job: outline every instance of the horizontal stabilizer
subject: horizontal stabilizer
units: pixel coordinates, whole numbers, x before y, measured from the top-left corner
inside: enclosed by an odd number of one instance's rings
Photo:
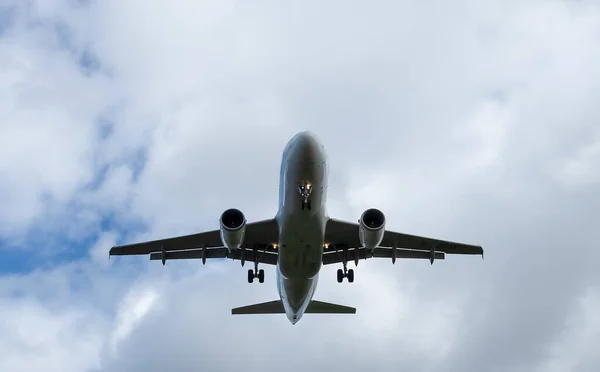
[[[282,314],[286,312],[280,299],[275,301],[265,302],[232,309],[232,315],[261,314]],[[356,314],[356,308],[340,305],[318,301],[311,301],[308,306],[305,312],[307,314]]]
[[[306,310],[305,313],[310,314],[308,313],[317,314],[356,314],[356,308],[335,304],[318,301],[311,301]]]
[[[232,315],[253,314],[281,314],[285,313],[285,311],[281,300],[272,301],[256,304],[232,309]]]

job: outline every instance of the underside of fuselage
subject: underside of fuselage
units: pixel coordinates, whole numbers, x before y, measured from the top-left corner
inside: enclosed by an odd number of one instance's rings
[[[315,135],[309,132],[301,132],[292,138],[287,145],[283,156],[281,168],[279,211],[277,215],[280,231],[277,274],[278,290],[288,318],[292,323],[296,323],[302,316],[315,291],[322,262],[325,228],[327,217],[325,205],[327,185],[327,166],[324,148]]]

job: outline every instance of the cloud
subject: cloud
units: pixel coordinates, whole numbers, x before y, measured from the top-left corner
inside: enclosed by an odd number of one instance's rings
[[[338,2],[294,4],[186,1],[176,5],[153,1],[56,1],[7,2],[0,9],[0,82],[7,88],[0,102],[0,251],[36,264],[34,271],[0,273],[0,304],[5,315],[0,321],[0,370],[89,371],[224,369],[259,366],[263,369],[351,368],[463,371],[595,370],[600,362],[588,345],[596,345],[599,288],[594,222],[600,207],[594,170],[600,166],[598,154],[599,42],[600,8],[592,2],[534,1],[486,3],[467,1],[431,5],[376,2],[365,5]],[[354,221],[366,207],[382,208],[392,230],[484,245],[486,260],[454,256],[430,266],[428,262],[361,261],[353,285],[335,283],[335,266],[323,269],[316,298],[358,307],[358,315],[350,317],[307,316],[292,328],[284,317],[231,317],[230,308],[276,298],[274,271],[268,267],[265,285],[246,285],[245,270],[231,262],[170,262],[164,267],[142,257],[105,259],[111,244],[213,229],[222,210],[237,206],[253,221],[276,213],[279,162],[284,144],[294,133],[307,128],[319,134],[330,156],[329,212],[335,217]],[[289,363],[291,356],[311,356]]]

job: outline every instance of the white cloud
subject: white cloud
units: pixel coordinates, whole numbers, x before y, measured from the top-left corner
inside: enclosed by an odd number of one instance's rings
[[[134,329],[134,328],[153,307],[158,299],[158,294],[153,290],[149,288],[141,292],[135,289],[132,289],[121,302],[117,316],[117,325],[111,336],[109,344],[113,353],[115,353],[120,342],[128,337]]]
[[[600,293],[597,289],[589,289],[577,300],[576,305],[569,317],[566,320],[567,327],[561,336],[555,343],[551,349],[551,355],[546,364],[541,366],[539,370],[554,371],[576,370],[587,371],[593,371],[600,365],[598,361],[593,355],[597,350],[591,345],[598,344],[600,336],[600,322],[597,315],[600,308],[600,303],[599,299]]]
[[[600,162],[600,141],[596,141],[591,144],[586,145],[578,149],[572,157],[564,161],[562,165],[559,165],[556,175],[559,181],[571,186],[584,185],[596,185],[600,180],[596,171],[597,166]]]
[[[57,311],[46,304],[35,301],[19,300],[1,300],[3,318],[0,322],[2,333],[0,340],[0,347],[3,351],[0,361],[0,369],[8,371],[28,370],[41,371],[81,371],[100,364],[98,357],[98,351],[106,336],[103,329],[107,324],[106,320],[92,311],[80,311],[76,309],[69,309]]]
[[[595,240],[597,146],[600,9],[591,2],[531,1],[404,4],[387,2],[282,4],[229,2],[97,1],[84,5],[58,0],[7,4],[18,7],[14,24],[0,33],[0,83],[7,87],[0,102],[0,238],[35,253],[60,250],[54,239],[68,237],[87,253],[81,261],[17,276],[0,276],[0,303],[7,314],[0,321],[0,370],[185,370],[199,366],[229,369],[260,365],[264,370],[279,368],[293,349],[312,355],[289,368],[375,368],[385,370],[534,370],[544,368],[590,370],[600,362],[584,345],[594,341],[596,297],[599,286]],[[324,269],[316,298],[359,307],[356,317],[306,317],[292,329],[284,317],[229,317],[229,308],[277,298],[271,267],[265,285],[247,285],[238,262],[149,264],[145,258],[106,260],[107,249],[122,238],[122,226],[138,222],[148,229],[128,232],[127,240],[153,238],[216,227],[219,213],[232,206],[241,208],[251,220],[275,213],[281,151],[288,138],[302,128],[316,131],[325,143],[331,162],[330,212],[336,217],[355,221],[366,207],[384,209],[390,229],[484,244],[487,260],[449,256],[444,262],[361,262],[353,285],[335,283],[335,268]],[[101,66],[95,74],[83,73],[77,63],[85,49]],[[107,215],[114,216],[118,226],[103,226]],[[576,313],[583,293],[587,294],[583,314]],[[73,31],[57,38],[56,25]],[[80,243],[93,234],[97,241]]]

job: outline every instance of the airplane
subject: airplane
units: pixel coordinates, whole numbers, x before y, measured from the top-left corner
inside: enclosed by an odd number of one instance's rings
[[[348,269],[348,262],[353,260],[356,268],[358,261],[373,258],[389,258],[394,265],[397,259],[428,259],[432,265],[435,260],[445,259],[445,254],[483,255],[483,247],[389,231],[385,229],[386,217],[380,209],[370,208],[364,211],[357,223],[330,218],[327,213],[326,204],[328,184],[328,167],[324,145],[313,132],[303,131],[291,138],[283,151],[280,172],[279,199],[278,210],[274,218],[249,223],[241,210],[233,208],[225,210],[219,218],[220,229],[183,236],[112,247],[108,255],[150,255],[150,260],[161,260],[164,266],[167,260],[190,259],[200,259],[204,265],[208,259],[225,258],[240,261],[242,268],[247,260],[254,263],[254,269],[248,269],[248,283],[264,282],[264,270],[259,268],[259,264],[274,265],[276,269],[276,279],[279,296],[278,300],[231,309],[233,314],[285,314],[292,324],[296,324],[304,314],[355,314],[357,308],[313,300],[322,265],[343,264],[337,271],[337,280],[340,284],[345,278],[351,284],[354,280],[354,269]]]

